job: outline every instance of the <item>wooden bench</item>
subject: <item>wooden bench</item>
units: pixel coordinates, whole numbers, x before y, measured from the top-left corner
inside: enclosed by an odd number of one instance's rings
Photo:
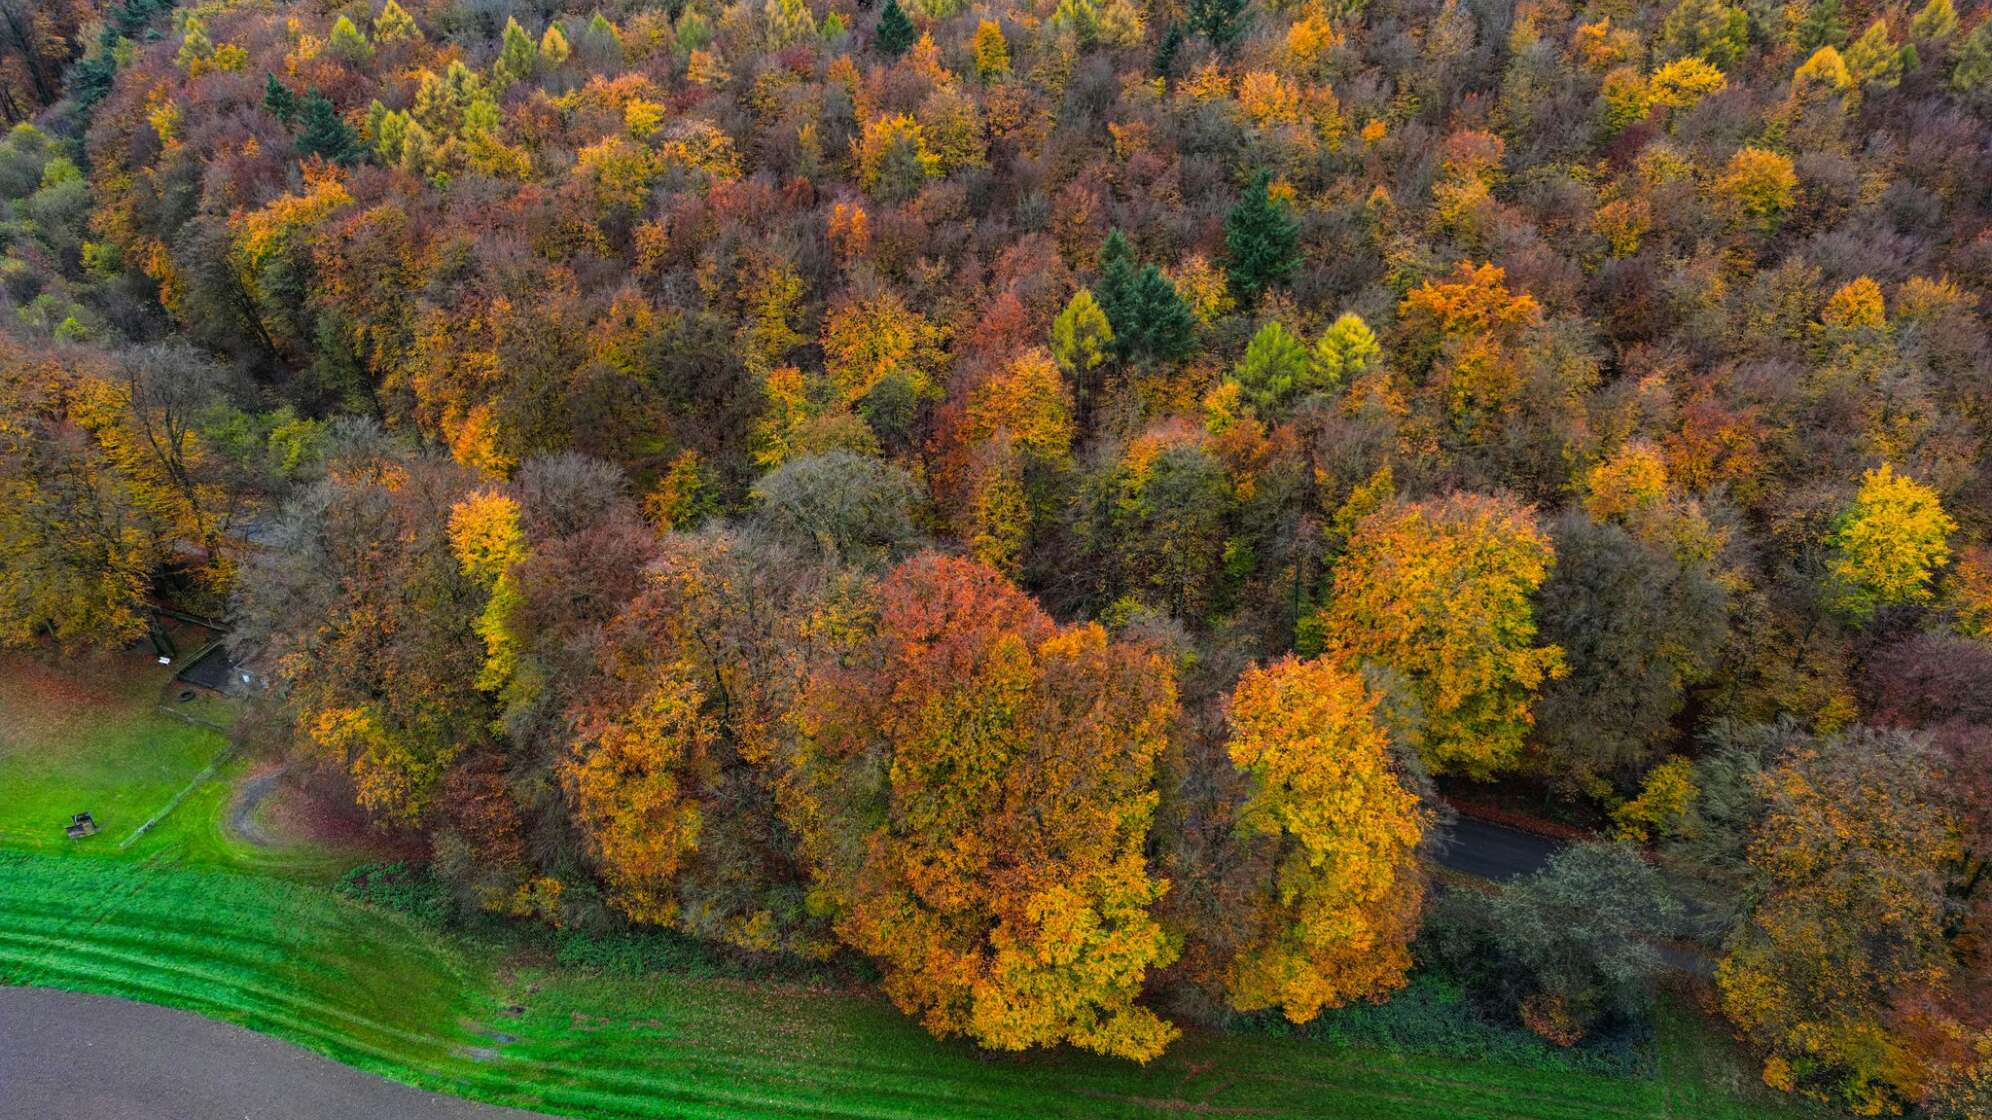
[[[82,812],[73,815],[71,821],[66,827],[66,835],[71,839],[79,839],[93,835],[99,831],[99,827],[90,813]]]

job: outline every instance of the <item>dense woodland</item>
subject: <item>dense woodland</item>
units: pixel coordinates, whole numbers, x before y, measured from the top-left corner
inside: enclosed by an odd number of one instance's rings
[[[1146,1061],[1190,1024],[1388,999],[1415,967],[1464,976],[1483,1007],[1567,1046],[1638,1020],[1666,933],[1696,940],[1713,963],[1714,998],[1775,1085],[1863,1113],[1992,1116],[1992,127],[1992,23],[1983,7],[1842,0],[738,0],[0,0],[0,307],[0,641],[63,655],[130,644],[159,602],[230,620],[236,658],[259,675],[242,735],[344,791],[383,829],[424,839],[463,906],[568,928],[661,927],[755,953],[862,959],[908,1016],[996,1051],[1067,1044]],[[1605,837],[1496,897],[1427,882],[1448,813],[1437,791],[1559,818]]]

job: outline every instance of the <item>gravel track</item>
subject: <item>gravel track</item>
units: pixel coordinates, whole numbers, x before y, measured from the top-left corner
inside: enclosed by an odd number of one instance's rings
[[[495,1107],[412,1088],[335,1062],[294,1045],[239,1027],[180,1011],[118,999],[35,988],[0,988],[0,1120],[54,1120],[70,1116],[97,1120],[549,1120],[540,1114]]]

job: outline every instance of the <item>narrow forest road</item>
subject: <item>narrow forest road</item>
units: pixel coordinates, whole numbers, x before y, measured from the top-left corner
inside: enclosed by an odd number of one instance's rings
[[[1459,817],[1453,825],[1448,843],[1436,858],[1446,868],[1496,882],[1522,877],[1541,869],[1555,853],[1570,843],[1485,821]],[[1713,976],[1714,961],[1710,954],[1687,940],[1656,940],[1652,942],[1669,968],[1703,977]]]
[[[47,1120],[66,1117],[109,1120],[546,1120],[541,1114],[491,1106],[413,1088],[341,1064],[281,1040],[185,1012],[127,1000],[32,988],[0,988],[0,1120]]]
[[[1544,837],[1505,826],[1461,816],[1453,825],[1449,842],[1437,856],[1438,862],[1450,869],[1494,881],[1500,881],[1530,874],[1542,868],[1553,854],[1567,845],[1564,841]]]

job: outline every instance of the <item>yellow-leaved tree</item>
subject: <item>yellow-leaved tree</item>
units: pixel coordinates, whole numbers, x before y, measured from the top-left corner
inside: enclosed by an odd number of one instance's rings
[[[1859,1115],[1895,1113],[1919,1097],[1933,1070],[1921,1042],[1947,1029],[1937,996],[1951,985],[1958,965],[1945,930],[1955,872],[1963,858],[1957,822],[1946,812],[1926,748],[1912,735],[1862,729],[1819,741],[1797,735],[1755,783],[1763,812],[1748,837],[1749,911],[1728,935],[1715,977],[1724,1010],[1752,1041],[1769,1050],[1762,1078],[1775,1088],[1835,1100]]]
[[[671,927],[678,926],[680,902],[675,881],[683,861],[698,847],[704,817],[684,775],[710,771],[712,748],[720,729],[705,709],[706,699],[691,666],[681,661],[656,668],[655,677],[630,705],[605,717],[578,719],[577,750],[561,773],[576,802],[576,817],[589,841],[614,902],[635,920]]]
[[[1555,557],[1531,510],[1509,499],[1455,493],[1444,498],[1414,503],[1395,501],[1361,519],[1335,574],[1331,599],[1317,620],[1328,655],[1345,665],[1377,662],[1405,675],[1426,719],[1421,750],[1430,770],[1485,779],[1514,764],[1533,719],[1529,705],[1542,682],[1565,672],[1561,648],[1535,645],[1537,628],[1530,596],[1546,578]]]
[[[518,502],[504,494],[489,490],[473,493],[452,506],[448,529],[451,548],[466,576],[487,590],[490,596],[474,627],[486,644],[487,655],[476,686],[487,691],[501,690],[512,677],[517,661],[517,642],[511,633],[510,620],[523,599],[510,570],[527,555]]]
[[[1247,776],[1250,790],[1237,819],[1241,832],[1269,840],[1277,851],[1254,895],[1256,935],[1232,963],[1227,979],[1232,1005],[1243,1012],[1278,1006],[1293,1022],[1309,1022],[1324,1007],[1338,1007],[1356,998],[1375,998],[1403,984],[1424,889],[1414,853],[1423,831],[1417,802],[1393,771],[1387,735],[1377,717],[1378,697],[1358,675],[1323,659],[1303,661],[1290,657],[1264,668],[1247,668],[1232,696],[1230,758]]]
[[[195,577],[201,590],[217,598],[227,591],[235,565],[223,532],[230,498],[215,482],[213,457],[196,424],[218,402],[213,368],[182,347],[156,347],[115,358],[83,347],[29,345],[0,334],[0,646],[30,644],[49,636],[66,649],[117,648],[145,635],[152,578],[170,564]]]
[[[1957,527],[1932,489],[1885,464],[1866,473],[1854,501],[1835,526],[1829,572],[1835,584],[1837,605],[1853,618],[1865,620],[1883,606],[1926,603],[1932,598],[1932,576],[1950,557],[1948,537]]]
[[[834,305],[827,316],[822,341],[825,369],[843,404],[856,404],[883,383],[897,379],[914,396],[930,395],[942,359],[943,331],[918,312],[910,309],[897,293],[887,289],[865,298],[849,298]]]

